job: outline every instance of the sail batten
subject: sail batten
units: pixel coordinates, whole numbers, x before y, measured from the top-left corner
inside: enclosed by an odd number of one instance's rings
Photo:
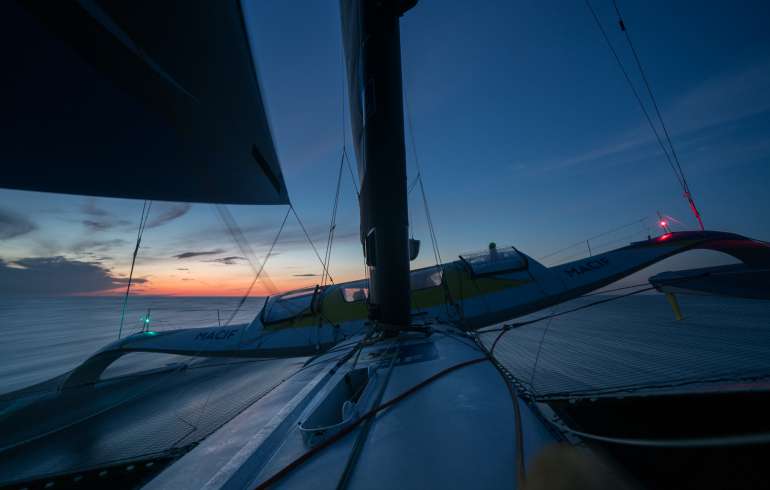
[[[10,76],[4,77],[0,85],[6,101],[1,132],[4,170],[0,176],[0,187],[27,190],[112,197],[176,201],[245,204],[287,204],[289,200],[262,98],[242,6],[239,1],[112,2],[85,0],[78,2],[28,2],[3,5],[8,27],[0,36]]]

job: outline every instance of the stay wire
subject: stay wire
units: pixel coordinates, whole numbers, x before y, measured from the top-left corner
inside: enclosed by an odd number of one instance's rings
[[[598,300],[588,304],[579,306],[568,310],[542,316],[534,319],[521,322],[516,322],[508,324],[504,324],[502,327],[498,327],[485,330],[479,330],[478,333],[481,334],[496,332],[502,332],[494,342],[496,344],[502,334],[510,330],[518,328],[539,322],[545,320],[592,307],[597,305],[624,298],[655,289],[657,288],[651,286],[646,288],[633,291],[632,292],[607,298],[602,300]]]
[[[227,207],[224,205],[216,205],[215,208],[220,218],[226,227],[236,245],[244,256],[255,275],[259,273],[263,268],[261,262],[254,252],[245,236]],[[279,290],[272,281],[267,273],[263,271],[261,274],[264,283],[272,295]],[[254,262],[259,263],[259,267],[255,266]]]
[[[648,217],[644,217],[616,227],[604,232],[591,236],[543,256],[539,257],[538,260],[542,260],[553,256],[576,247],[585,245],[586,242],[611,234],[639,223],[643,223],[651,218]]]
[[[335,231],[336,231],[336,220],[338,209],[340,194],[342,177],[344,165],[344,152],[341,156],[336,186],[335,197],[334,199],[328,234],[324,262],[324,272],[322,273],[321,284],[322,288],[326,283],[326,271],[328,271],[330,266],[331,254]]]
[[[700,214],[694,201],[684,172],[681,166],[681,163],[658,105],[647,76],[631,38],[620,11],[616,0],[612,0],[613,5],[618,18],[619,27],[624,34],[628,45],[632,53],[638,69],[656,113],[669,146],[673,158],[679,172],[680,181],[684,195],[688,201],[702,231],[704,227]]]
[[[133,273],[138,252],[140,247],[141,241],[148,219],[152,202],[151,200],[144,200],[143,207],[141,212],[135,247],[132,257],[129,276],[123,302],[119,328],[118,339],[121,338],[124,324],[128,298],[130,293],[130,289],[132,284]]]
[[[592,6],[589,0],[585,0],[585,4],[590,11],[605,41],[634,95],[639,105],[665,156],[680,185],[680,186],[685,187],[682,178],[677,168],[649,114],[637,90],[611,42],[596,12]]]
[[[618,7],[616,0],[612,0],[613,5],[618,18],[619,27],[624,34],[626,40],[633,55],[635,62],[654,108],[658,119],[660,123],[672,155],[681,176],[685,190],[688,190],[688,188],[682,168],[677,154],[674,147],[669,133],[652,90],[645,71],[630,36],[627,28]]]
[[[347,70],[345,58],[344,46],[342,43],[340,46],[341,74],[341,111],[342,133],[342,147],[343,157],[346,162],[356,194],[357,197],[360,196],[358,185],[347,152],[347,140],[346,105],[345,103],[347,91]]]
[[[406,110],[408,130],[409,131],[411,146],[416,167],[418,172],[416,180],[419,184],[426,216],[426,220],[428,227],[435,259],[437,267],[441,269],[443,275],[443,262],[440,255],[440,251],[438,245],[437,237],[430,212],[422,176],[422,172],[417,150],[414,132],[410,107],[407,94],[408,90],[403,90],[404,98],[404,102]]]
[[[297,212],[295,208],[290,203],[290,209],[293,213],[305,236],[307,240],[314,252],[317,258],[321,264],[324,272],[329,279],[330,283],[334,285],[334,281],[318,251],[315,245],[307,231]]]
[[[277,233],[264,259],[261,263],[260,267],[244,295],[225,323],[224,325],[228,327],[248,298],[254,286],[257,282],[262,274],[267,263],[271,256],[275,246],[279,239],[283,230],[289,215],[291,209],[288,208]]]
[[[360,197],[360,193],[356,179],[351,165],[349,156],[348,156],[346,148],[344,148],[343,151],[344,156],[351,179],[357,197]]]

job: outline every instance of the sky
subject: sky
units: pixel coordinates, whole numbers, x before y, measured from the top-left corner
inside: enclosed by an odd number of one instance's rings
[[[407,165],[411,183],[420,167],[442,257],[447,262],[461,253],[485,248],[490,241],[515,247],[547,264],[586,255],[582,244],[550,257],[549,253],[630,223],[635,223],[590,241],[595,252],[659,233],[653,222],[657,211],[673,218],[674,230],[695,228],[687,203],[632,94],[583,1],[422,1],[401,19],[403,78],[412,130],[407,126]],[[770,4],[764,1],[617,1],[654,91],[707,229],[730,231],[770,241],[770,39]],[[278,154],[291,200],[323,256],[343,144],[351,147],[343,81],[339,7],[335,0],[301,2],[264,1],[247,12],[259,75]],[[125,289],[143,202],[0,189],[0,294],[119,294]],[[134,269],[135,294],[242,296],[254,276],[255,260],[247,261],[211,205],[154,202]],[[291,215],[264,272],[269,281],[260,281],[251,293],[259,295],[316,284],[322,267]],[[336,281],[358,279],[365,273],[358,231],[358,210],[351,176],[344,175],[330,272]],[[286,206],[228,206],[258,258],[264,258],[286,213]],[[642,91],[641,80],[618,26],[611,0],[591,1],[635,84]],[[433,263],[419,187],[410,194],[412,234],[425,245],[413,268]]]

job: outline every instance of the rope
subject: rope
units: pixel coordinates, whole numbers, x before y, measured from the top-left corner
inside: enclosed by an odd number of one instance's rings
[[[407,117],[407,122],[411,145],[416,168],[418,172],[415,181],[411,187],[413,188],[415,183],[419,183],[424,208],[435,260],[437,267],[441,268],[443,273],[442,259],[441,258],[436,235],[429,208],[424,186],[421,167],[416,146],[410,106],[408,101],[407,90],[404,90],[404,99]]]
[[[764,444],[770,443],[770,433],[766,432],[762,433],[733,435],[698,438],[664,439],[646,439],[628,438],[605,436],[579,431],[567,427],[563,427],[556,426],[559,430],[568,432],[583,438],[620,445],[626,445],[642,447],[681,448],[716,447],[725,447]]]
[[[644,217],[625,224],[621,225],[609,230],[590,237],[586,238],[567,246],[543,256],[539,257],[538,260],[543,260],[559,254],[578,246],[583,246],[587,242],[616,232],[634,225],[645,222],[650,217]]]
[[[601,304],[620,299],[655,289],[654,287],[649,287],[638,290],[628,293],[597,301],[568,310],[547,315],[530,320],[516,323],[506,324],[501,327],[477,331],[481,334],[501,331],[501,333],[496,340],[495,343],[499,340],[503,333],[513,329],[518,328],[552,318],[558,317],[568,313],[571,313]]]
[[[312,448],[294,460],[257,486],[255,490],[261,490],[269,488],[278,482],[313,456],[338,441],[351,432],[359,425],[366,420],[380,412],[394,405],[440,378],[461,368],[481,362],[490,360],[488,356],[473,359],[453,365],[435,374],[415,385],[393,398],[368,411],[359,417],[335,434]]]
[[[633,54],[636,64],[646,88],[662,128],[678,170],[685,198],[687,199],[698,222],[701,230],[705,229],[699,212],[692,197],[686,178],[666,125],[661,113],[652,89],[633,43],[628,32],[617,4],[616,0],[612,0],[614,8],[618,18],[619,27],[624,34],[627,42]]]
[[[362,427],[356,438],[351,452],[337,486],[337,490],[344,490],[349,486],[350,480],[372,425],[374,418],[370,417],[364,422]],[[374,404],[379,405],[386,389],[398,358],[398,352],[394,352],[391,358],[388,370],[375,397]],[[393,348],[397,348],[398,344],[393,344]]]
[[[351,166],[350,159],[347,153],[346,149],[343,149],[343,152],[345,160],[347,164],[347,166],[356,194],[357,197],[360,197],[360,193],[356,179]]]
[[[335,284],[326,266],[313,242],[308,233],[304,225],[294,207],[290,203],[290,209],[293,213],[305,236],[307,240],[311,246],[317,258],[321,264],[324,272],[329,279],[330,283]]]
[[[544,343],[545,338],[550,328],[553,320],[552,316],[548,321],[539,341],[535,359],[532,370],[530,374],[529,385],[531,391],[535,391],[534,386],[534,379],[536,375],[538,365]],[[556,310],[556,306],[551,310],[551,315]]]
[[[436,267],[441,270],[442,278],[442,287],[445,299],[447,313],[448,317],[450,305],[456,305],[446,280],[444,279],[445,273],[445,268],[440,253],[437,236],[430,212],[422,175],[423,175],[418,155],[415,138],[410,107],[407,95],[406,87],[403,92],[407,118],[407,123],[415,165],[417,169],[417,175],[408,192],[407,197],[418,183],[420,188],[421,195],[424,209]],[[411,227],[411,217],[410,219],[410,229]]]
[[[141,241],[148,219],[152,201],[144,200],[142,211],[141,213],[135,248],[133,252],[129,276],[123,302],[119,329],[118,338],[121,339],[128,299],[132,283],[133,273],[138,252],[140,247]]]
[[[598,295],[603,295],[607,293],[623,290],[641,287],[649,285],[649,282],[645,282],[627,286],[619,287],[607,290],[600,290],[596,292],[582,295],[581,297],[588,297]]]
[[[264,268],[256,255],[253,251],[248,241],[227,207],[224,205],[216,205],[215,207],[221,220],[222,220],[240,251],[244,256],[255,275],[260,274],[260,271]],[[262,276],[264,282],[271,294],[275,294],[278,289],[269,277],[267,273],[263,271]],[[261,267],[254,266],[254,261]]]
[[[641,109],[663,152],[670,166],[674,172],[680,185],[683,185],[680,175],[650,116],[641,98],[612,44],[607,34],[589,0],[585,0],[586,5],[590,11],[608,47],[612,53],[614,58],[619,66]]]
[[[336,187],[335,197],[334,199],[327,240],[326,251],[324,261],[324,271],[321,278],[321,287],[325,286],[327,273],[330,265],[332,245],[336,228],[336,220],[339,202],[341,184],[344,162],[344,150],[341,156]]]
[[[263,271],[267,262],[271,256],[275,246],[283,230],[289,215],[290,210],[287,210],[279,229],[270,247],[265,258],[261,263],[260,267],[244,295],[225,323],[225,327],[229,325],[235,317],[249,296],[253,288]]]
[[[590,11],[606,43],[623,74],[658,143],[661,148],[669,165],[674,173],[681,188],[697,220],[701,230],[705,229],[699,212],[692,197],[687,181],[663,118],[647,77],[619,10],[616,0],[613,0],[613,5],[618,18],[619,25],[633,54],[634,59],[654,108],[668,146],[664,142],[642,100],[636,88],[612,44],[597,14],[589,0],[585,0],[585,4]]]
[[[500,375],[508,390],[512,400],[514,412],[514,419],[516,458],[517,482],[517,488],[523,488],[526,482],[526,469],[525,462],[522,420],[520,408],[518,402],[518,390],[514,383],[510,380],[503,369],[494,357],[492,351],[494,348],[487,350],[483,344],[477,338],[476,343],[482,350]]]

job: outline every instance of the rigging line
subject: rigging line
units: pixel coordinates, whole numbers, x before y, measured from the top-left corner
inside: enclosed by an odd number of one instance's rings
[[[672,156],[678,168],[684,182],[685,190],[687,187],[685,177],[677,154],[674,147],[665,123],[645,72],[633,43],[618,7],[616,0],[612,0],[613,5],[618,18],[619,27],[624,34],[627,42],[631,50],[636,64],[656,113],[671,151]]]
[[[629,75],[621,61],[619,56],[613,46],[597,14],[591,4],[589,0],[585,0],[586,5],[590,11],[608,47],[621,70],[641,109],[662,150],[680,185],[683,185],[681,177],[674,163],[645,106]]]
[[[408,187],[407,192],[407,194],[411,194],[411,193],[417,184],[420,176],[420,175],[419,171],[418,174],[412,182]]]
[[[404,104],[406,109],[407,121],[411,145],[415,163],[418,173],[416,179],[419,183],[429,231],[437,267],[441,268],[443,273],[443,267],[434,226],[432,220],[425,191],[422,175],[421,165],[420,165],[414,132],[411,111],[407,95],[408,89],[403,91]]]
[[[493,355],[491,349],[488,350],[477,336],[475,342],[486,355],[501,377],[507,388],[513,404],[515,437],[516,459],[517,488],[525,488],[526,480],[525,447],[524,442],[521,411],[519,404],[519,398],[518,389],[516,385],[508,376],[499,362]]]
[[[261,265],[261,263],[251,247],[248,241],[229,210],[225,205],[215,205],[215,207],[221,220],[222,220],[236,245],[244,256],[252,270],[256,275],[259,269],[254,265],[254,261]],[[267,273],[262,274],[264,284],[267,286],[272,295],[279,290],[269,277]]]
[[[344,163],[344,154],[341,156],[335,195],[327,240],[326,250],[324,264],[324,271],[328,271],[330,266],[331,254],[335,231],[336,231],[336,220],[338,209]],[[326,273],[323,271],[321,279],[321,285],[322,287],[326,285]]]
[[[426,218],[433,247],[435,259],[438,267],[443,270],[443,261],[440,255],[440,251],[437,238],[430,211],[421,173],[420,172],[419,182],[423,203],[425,210]]]
[[[649,217],[644,217],[614,228],[602,233],[581,240],[558,250],[550,253],[546,255],[539,257],[538,260],[542,260],[558,254],[578,246],[583,246],[586,241],[594,240],[596,239],[616,232],[629,227],[638,223],[642,223],[649,219]]]
[[[497,332],[501,332],[495,342],[497,342],[504,332],[514,329],[532,324],[548,319],[557,317],[601,304],[620,299],[655,289],[653,286],[637,290],[624,294],[615,296],[576,307],[572,309],[547,315],[526,321],[508,324],[505,324],[501,327],[478,331],[479,334]]]
[[[414,235],[413,216],[412,207],[407,203],[408,214],[409,218],[409,224],[410,238],[414,239]],[[407,201],[415,186],[417,185],[419,176],[419,171],[418,175],[408,187],[407,190]]]
[[[542,335],[538,344],[538,348],[532,370],[530,375],[529,384],[529,389],[532,393],[536,392],[534,385],[534,381],[536,374],[539,361],[544,343],[545,338],[550,328],[554,317],[550,317],[543,331]],[[552,315],[556,309],[556,305],[551,311]]]
[[[128,281],[122,307],[120,323],[119,328],[118,339],[121,339],[128,299],[130,293],[130,289],[132,284],[133,273],[137,256],[140,246],[144,230],[148,219],[152,201],[144,200],[143,207],[141,213],[135,248],[133,252]]]
[[[225,323],[225,327],[229,325],[235,317],[249,296],[254,286],[258,280],[271,256],[275,246],[276,245],[283,230],[289,215],[291,209],[287,209],[287,211],[276,235],[259,269],[244,295]]]
[[[627,42],[631,50],[637,66],[662,128],[681,178],[681,183],[685,197],[688,201],[701,229],[704,230],[704,226],[699,212],[692,197],[686,177],[664,120],[661,113],[647,76],[623,19],[616,0],[612,0],[613,5],[618,18],[619,25],[621,30],[624,34]]]
[[[344,49],[344,43],[340,43],[341,63],[341,110],[342,132],[341,131],[343,152],[346,150],[346,120],[345,106],[346,84],[347,76]]]
[[[770,432],[746,434],[724,435],[709,437],[695,438],[653,439],[618,437],[606,436],[575,430],[568,427],[556,425],[557,429],[576,435],[582,438],[614,444],[642,447],[673,448],[697,448],[743,446],[770,443]]]
[[[428,226],[432,244],[437,267],[441,268],[443,274],[443,262],[441,258],[439,249],[438,247],[437,238],[433,224],[423,183],[422,177],[420,174],[419,179],[420,188]]]
[[[420,382],[398,395],[368,411],[328,438],[310,449],[259,484],[256,489],[260,490],[270,488],[316,454],[340,440],[351,432],[367,419],[405,399],[421,389],[444,376],[464,367],[489,360],[489,356],[485,356],[458,363],[448,367]]]
[[[640,287],[649,286],[649,281],[644,283],[639,283],[632,285],[620,287],[615,288],[607,290],[600,290],[596,292],[592,293],[585,294],[580,296],[581,298],[599,295],[604,295],[608,293],[623,290],[632,289]]]
[[[348,170],[356,193],[356,196],[359,197],[360,196],[360,192],[358,186],[350,161],[350,159],[347,153],[346,148],[343,148],[343,152],[347,165]]]
[[[308,233],[295,208],[290,203],[290,209],[293,213],[305,236],[307,240],[311,246],[315,254],[322,266],[324,271],[328,277],[331,284],[334,284],[334,280],[325,265],[316,247]]]
[[[368,437],[374,418],[370,416],[363,424],[354,442],[352,450],[337,486],[337,490],[343,490],[349,487],[350,480]],[[379,389],[374,398],[373,405],[378,406],[381,402],[385,391],[388,385],[397,360],[400,352],[396,351],[391,357],[390,364]],[[395,344],[396,350],[399,346]]]

